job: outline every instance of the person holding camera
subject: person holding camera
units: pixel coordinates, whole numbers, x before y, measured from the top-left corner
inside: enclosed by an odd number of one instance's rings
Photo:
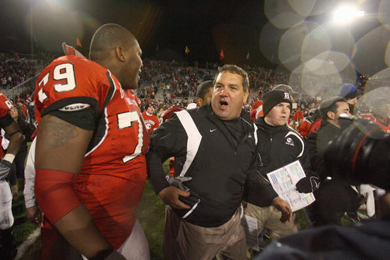
[[[334,97],[322,102],[320,106],[320,112],[322,120],[319,130],[309,135],[307,143],[312,157],[311,160],[313,170],[319,174],[321,179],[321,187],[314,193],[316,201],[311,205],[307,209],[313,225],[316,226],[330,224],[336,224],[341,225],[341,218],[346,212],[354,216],[360,205],[358,200],[359,196],[357,192],[349,185],[343,183],[334,178],[330,180],[326,177],[330,175],[326,168],[323,156],[323,151],[328,147],[330,142],[336,138],[341,132],[339,121],[340,114],[350,114],[349,105],[346,99],[339,97]]]

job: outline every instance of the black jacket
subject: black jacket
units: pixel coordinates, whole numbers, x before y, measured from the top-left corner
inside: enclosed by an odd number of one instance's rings
[[[341,132],[339,128],[323,119],[320,127],[317,131],[310,134],[307,139],[308,148],[310,152],[312,166],[314,171],[318,173],[322,181],[325,181],[329,174],[326,169],[324,160],[323,155],[324,150],[328,147],[329,143],[337,137]]]
[[[244,187],[247,177],[254,169],[256,159],[254,127],[248,116],[243,114],[239,119],[245,134],[242,140],[236,140],[225,125],[226,124],[213,113],[210,104],[193,110],[179,112],[163,124],[151,134],[151,146],[147,155],[148,175],[157,194],[163,189],[169,186],[161,164],[169,157],[175,157],[175,176],[179,176],[184,169],[186,178],[191,176],[193,180],[183,183],[192,191],[197,193],[201,201],[197,207],[186,219],[190,223],[206,227],[214,227],[222,225],[229,220],[238,208],[243,198]],[[178,115],[187,111],[196,125],[185,123],[190,128],[186,131],[181,122]],[[263,190],[265,197],[274,195],[271,185],[267,185]],[[190,138],[191,144],[188,137],[198,131],[201,138],[196,145],[196,138]],[[187,163],[193,159],[192,163]]]
[[[257,132],[259,141],[257,147],[259,153],[261,157],[261,160],[258,169],[264,176],[268,173],[293,162],[299,160],[306,173],[311,172],[311,167],[309,153],[304,139],[298,132],[286,125],[274,127],[266,124],[263,117],[255,121],[258,128]]]
[[[269,181],[267,177],[267,174],[277,169],[287,165],[297,160],[299,160],[307,176],[308,175],[316,174],[311,171],[311,166],[309,154],[303,137],[293,129],[286,125],[274,127],[266,124],[263,117],[256,119],[256,124],[258,128],[257,133],[258,139],[257,150],[259,157],[257,169],[257,172],[261,174],[265,180]],[[254,187],[248,186],[248,192],[247,201],[258,206],[268,206],[266,205],[262,205],[257,201]]]

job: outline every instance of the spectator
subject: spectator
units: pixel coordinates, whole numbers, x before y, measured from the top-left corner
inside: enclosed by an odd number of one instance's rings
[[[144,120],[146,128],[149,134],[155,129],[159,127],[159,121],[158,117],[154,114],[155,110],[155,108],[153,104],[151,103],[149,103],[145,105],[145,112],[142,113],[142,116]]]
[[[349,107],[350,113],[352,114],[356,114],[357,111],[355,111],[357,102],[358,92],[356,88],[353,84],[349,83],[346,83],[342,85],[339,92],[339,96],[344,98],[347,100]]]
[[[309,111],[308,116],[304,118],[304,119],[300,124],[297,130],[299,134],[300,134],[305,137],[307,137],[309,134],[310,129],[312,124],[315,120],[319,118],[319,110],[314,108]]]

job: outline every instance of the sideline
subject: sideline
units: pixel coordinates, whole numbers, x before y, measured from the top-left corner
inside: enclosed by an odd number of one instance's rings
[[[28,238],[17,248],[18,250],[15,260],[19,260],[25,253],[41,234],[41,229],[39,226],[34,232],[30,234]]]

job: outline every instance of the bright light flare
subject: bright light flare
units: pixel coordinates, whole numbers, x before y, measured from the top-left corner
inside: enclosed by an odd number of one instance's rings
[[[336,10],[334,13],[333,19],[336,23],[343,24],[350,22],[355,18],[359,17],[363,17],[365,14],[365,12],[363,11],[359,11],[354,7],[348,6],[344,6],[346,7],[342,7]]]

